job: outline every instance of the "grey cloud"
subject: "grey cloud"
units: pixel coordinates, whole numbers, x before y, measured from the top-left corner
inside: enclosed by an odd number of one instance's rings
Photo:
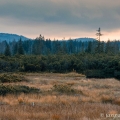
[[[11,18],[15,21],[19,21],[20,24],[25,23],[32,24],[30,25],[35,24],[40,25],[44,23],[49,24],[59,24],[71,26],[71,27],[74,26],[77,28],[85,28],[89,30],[94,29],[95,29],[100,26],[101,27],[105,28],[106,30],[110,29],[115,30],[113,29],[118,29],[120,28],[119,23],[120,25],[120,1],[118,0],[105,0],[98,1],[96,0],[72,0],[74,1],[66,0],[25,0],[27,1],[21,0],[3,0],[5,1],[0,0],[0,17]]]

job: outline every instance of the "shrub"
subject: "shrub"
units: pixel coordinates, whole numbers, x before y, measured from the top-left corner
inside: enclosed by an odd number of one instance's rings
[[[24,86],[14,85],[16,86],[6,85],[0,85],[0,95],[13,94],[27,93],[25,94],[30,93],[39,93],[39,89],[34,88],[32,87]]]
[[[52,86],[55,88],[53,90],[61,93],[65,93],[68,94],[75,93],[78,91],[72,88],[71,87],[73,86],[66,84],[58,84],[60,85],[56,85]]]
[[[89,78],[105,78],[106,77],[104,72],[101,70],[87,70],[85,73],[86,77]]]
[[[28,81],[23,77],[25,76],[13,74],[1,74],[0,77],[0,83],[3,83],[10,82],[8,83],[15,82]]]
[[[113,97],[107,95],[103,95],[101,98],[102,103],[113,103]]]
[[[120,80],[120,71],[115,71],[114,73],[114,77],[119,80]]]

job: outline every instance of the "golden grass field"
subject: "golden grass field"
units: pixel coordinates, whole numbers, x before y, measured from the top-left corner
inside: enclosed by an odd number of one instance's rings
[[[40,93],[36,94],[28,94],[12,95],[0,96],[0,120],[120,120],[120,82],[117,80],[113,78],[109,79],[89,79],[84,76],[85,75],[78,74],[73,72],[73,73],[64,74],[46,73],[28,73],[24,74],[24,76],[28,81],[24,82],[14,83],[4,83],[5,85],[9,84],[14,85],[25,85],[31,87],[39,88],[40,89]]]

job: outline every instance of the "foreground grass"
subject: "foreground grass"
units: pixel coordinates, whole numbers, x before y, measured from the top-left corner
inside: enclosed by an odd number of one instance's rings
[[[104,119],[108,120],[112,120],[114,118],[110,117],[106,118],[105,115],[108,114],[120,114],[120,82],[115,79],[86,79],[85,76],[76,73],[64,74],[55,74],[51,73],[47,74],[30,73],[23,76],[28,80],[27,82],[23,81],[24,82],[9,83],[5,83],[2,85],[13,85],[11,86],[18,85],[32,87],[39,89],[40,89],[41,92],[37,94],[38,93],[27,94],[27,95],[23,93],[23,94],[16,95],[8,94],[5,96],[0,96],[0,119],[5,120],[100,120]],[[116,116],[115,120],[120,120]],[[101,114],[103,115],[105,116],[101,116]]]
[[[23,94],[19,96],[18,97],[9,95],[3,98],[1,97],[0,99],[3,100],[3,104],[5,104],[0,106],[0,116],[2,119],[9,120],[18,120],[16,119],[23,120],[28,120],[26,119],[35,120],[76,120],[81,120],[86,117],[86,118],[90,118],[91,120],[95,120],[98,118],[100,118],[100,114],[102,113],[107,114],[105,113],[110,114],[108,113],[118,114],[120,110],[120,107],[116,105],[108,104],[96,103],[82,102],[79,97],[69,96],[63,95],[59,96],[51,95],[53,96],[48,95],[44,96],[38,95],[29,95],[27,96]],[[108,119],[110,120],[110,118]]]

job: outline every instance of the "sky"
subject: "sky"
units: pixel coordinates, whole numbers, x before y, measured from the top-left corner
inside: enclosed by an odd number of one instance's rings
[[[20,35],[23,35],[29,38],[36,38],[41,34],[46,37],[44,38],[57,39],[59,40],[64,39],[77,38],[86,37],[98,39],[96,35],[97,31],[96,31],[99,27],[101,28],[101,32],[103,35],[100,40],[106,40],[104,41],[111,40],[120,40],[120,0],[0,0],[0,32],[3,33],[12,33]]]

